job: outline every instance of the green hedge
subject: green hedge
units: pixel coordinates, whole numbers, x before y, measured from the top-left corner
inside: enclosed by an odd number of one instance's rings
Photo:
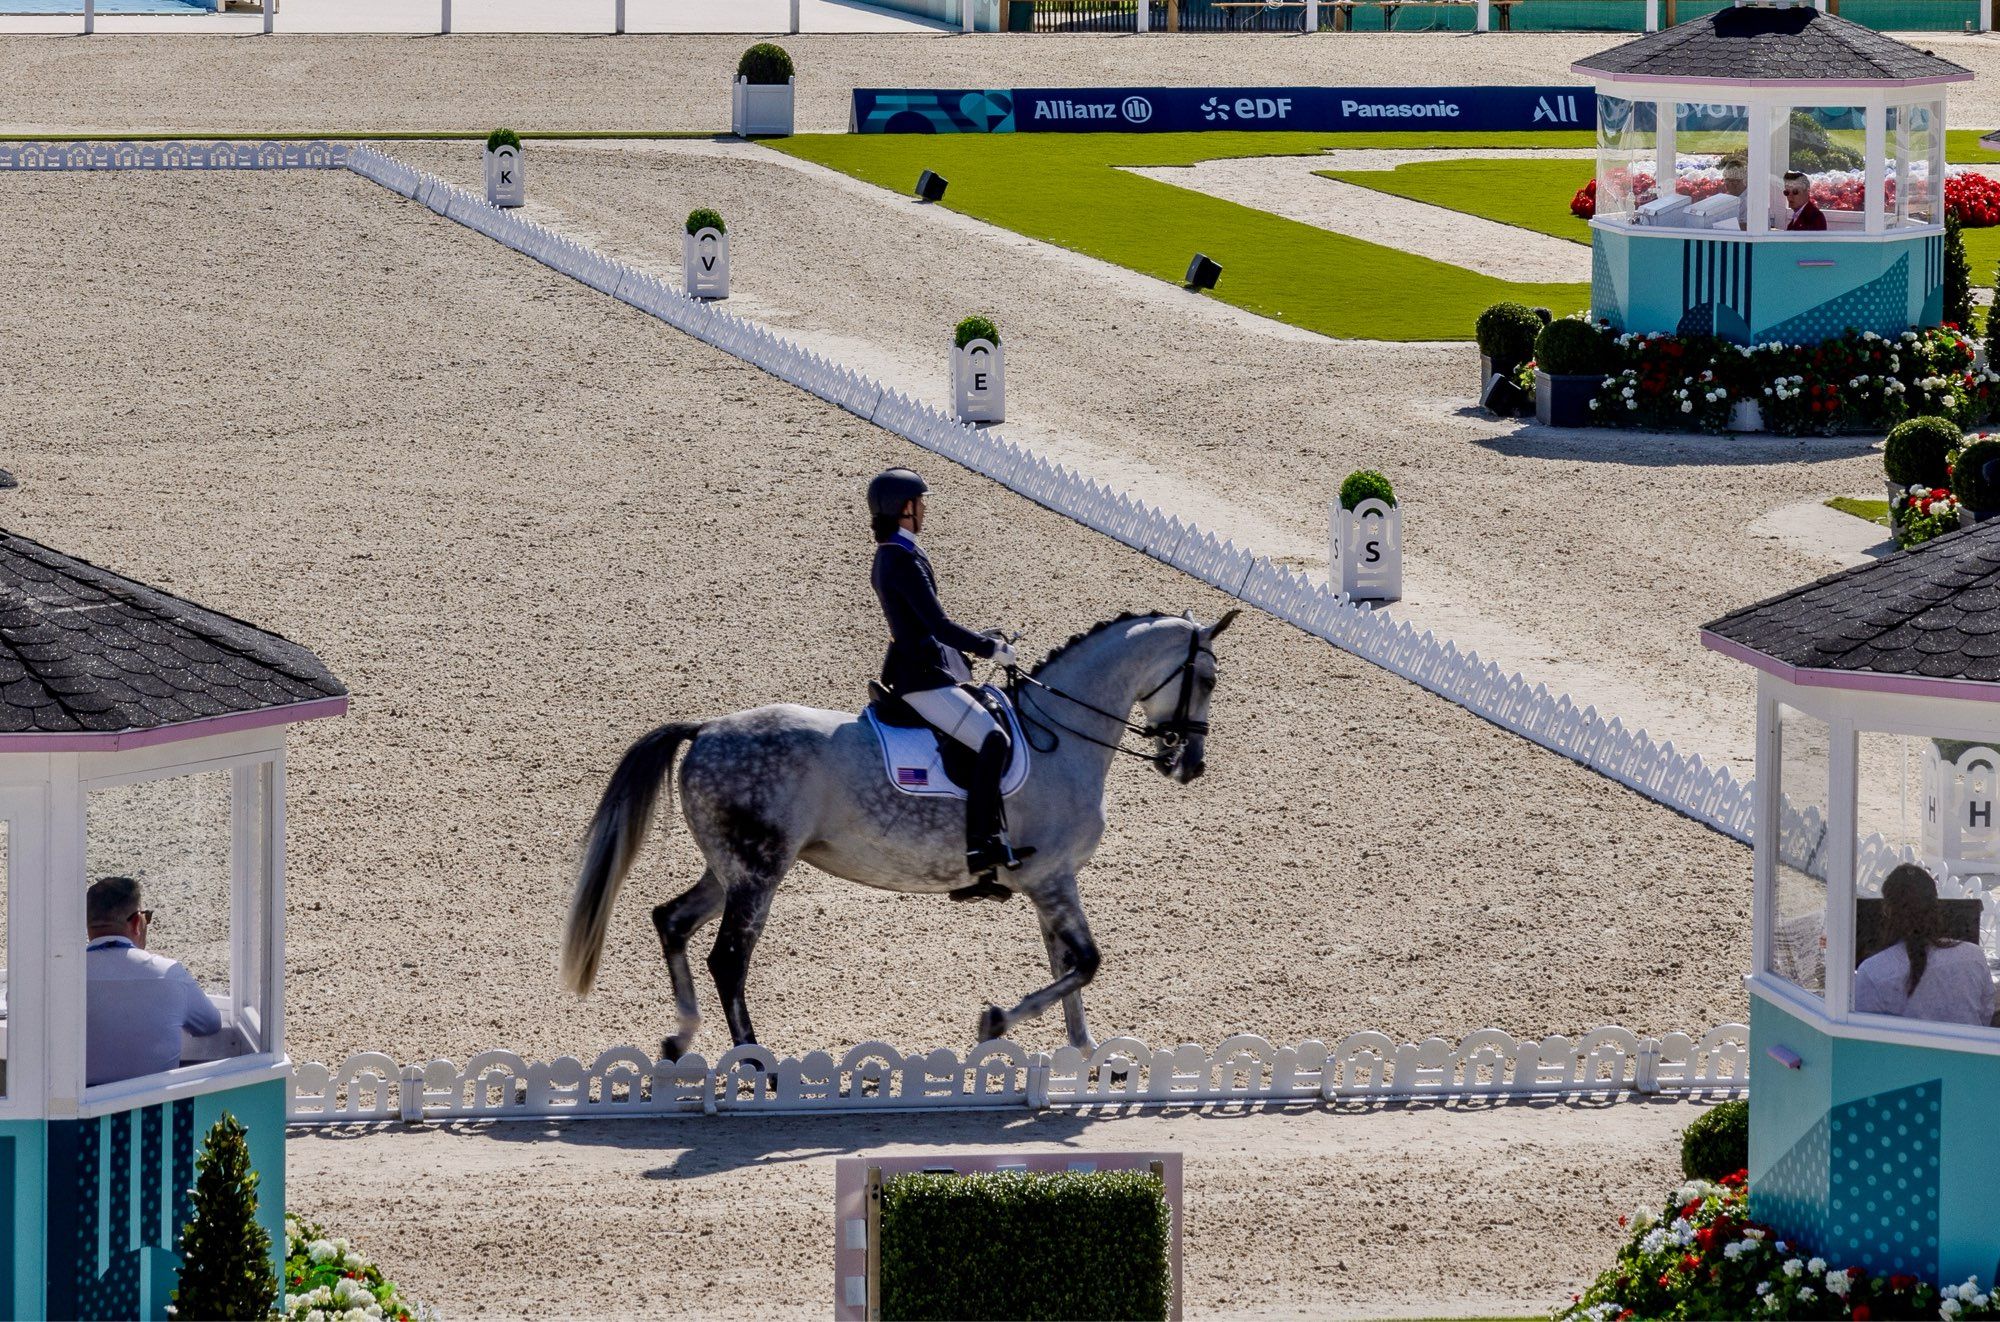
[[[1747,1100],[1737,1099],[1716,1104],[1696,1118],[1683,1133],[1681,1159],[1683,1172],[1690,1179],[1718,1181],[1744,1170],[1748,1163],[1749,1112]]]
[[[881,1224],[881,1316],[888,1319],[1165,1319],[1171,1307],[1171,1216],[1160,1181],[1147,1172],[1054,1173],[999,1172],[985,1175],[909,1174],[884,1181]]]
[[[514,130],[506,128],[492,130],[486,141],[487,152],[497,151],[501,146],[511,146],[519,150],[521,146],[521,139]]]

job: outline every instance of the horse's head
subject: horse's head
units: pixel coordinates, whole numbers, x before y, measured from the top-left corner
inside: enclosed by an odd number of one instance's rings
[[[1140,701],[1146,723],[1155,733],[1155,766],[1162,773],[1186,785],[1205,773],[1205,748],[1209,708],[1217,672],[1213,643],[1241,612],[1231,608],[1213,626],[1200,626],[1189,614],[1186,646],[1173,671]]]

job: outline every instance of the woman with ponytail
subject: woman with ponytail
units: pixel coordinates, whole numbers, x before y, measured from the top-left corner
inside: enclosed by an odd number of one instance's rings
[[[1855,974],[1854,1005],[1856,1012],[1886,1014],[1930,1021],[1984,1025],[1992,1023],[1995,1007],[1995,988],[1981,945],[1944,936],[1944,916],[1933,877],[1919,865],[1904,863],[1891,870],[1882,885],[1886,947],[1862,962]]]

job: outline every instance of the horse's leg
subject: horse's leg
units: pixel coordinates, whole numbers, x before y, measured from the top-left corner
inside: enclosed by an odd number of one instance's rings
[[[729,886],[717,938],[707,961],[721,1000],[724,1014],[736,1046],[756,1042],[743,994],[749,960],[760,935],[782,875],[771,877],[751,877]]]
[[[1096,1043],[1088,1029],[1081,989],[1064,995],[1062,999],[1066,1030],[1071,1045],[1088,1054],[1095,1051]],[[1052,975],[1059,978],[1069,970],[1068,947],[1059,936],[1052,918],[1052,911],[1043,909],[1038,914]]]
[[[1003,1037],[1013,1023],[1040,1015],[1049,1005],[1077,993],[1092,980],[1100,964],[1100,953],[1091,937],[1072,878],[1055,878],[1031,891],[1052,955],[1052,972],[1058,965],[1052,954],[1059,949],[1064,956],[1062,970],[1050,984],[1029,994],[1010,1011],[989,1004],[982,1016],[977,1030],[982,1041]]]
[[[653,921],[661,941],[672,984],[679,1021],[677,1031],[663,1039],[662,1054],[666,1060],[677,1060],[690,1049],[701,1022],[695,988],[685,951],[691,935],[722,911],[724,900],[724,890],[712,870],[705,870],[700,880],[685,893],[653,909]]]

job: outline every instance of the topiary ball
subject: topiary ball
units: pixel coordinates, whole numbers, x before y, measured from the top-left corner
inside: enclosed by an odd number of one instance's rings
[[[717,211],[707,208],[697,208],[689,213],[685,222],[686,234],[694,235],[705,229],[713,229],[719,233],[727,233],[723,217]]]
[[[1747,1100],[1732,1100],[1715,1105],[1694,1120],[1682,1134],[1681,1165],[1687,1178],[1715,1181],[1748,1168],[1749,1113]]]
[[[507,128],[500,128],[491,132],[486,142],[486,150],[490,152],[498,150],[501,146],[512,146],[518,150],[521,145],[521,139],[515,131]]]
[[[740,58],[737,71],[739,77],[752,84],[765,85],[785,83],[794,77],[794,67],[791,57],[783,48],[773,43],[765,42],[753,45]]]
[[[955,344],[958,348],[963,348],[973,341],[983,339],[996,346],[1000,345],[1001,337],[996,324],[984,315],[975,314],[963,318],[956,327]]]
[[[1613,354],[1611,337],[1606,331],[1586,318],[1573,316],[1554,320],[1542,329],[1535,342],[1534,359],[1539,370],[1551,375],[1605,375],[1611,370]]]
[[[1944,417],[1924,416],[1906,420],[1889,430],[1884,447],[1884,468],[1887,479],[1901,486],[1920,484],[1928,488],[1942,487],[1951,479],[1946,457],[1963,442],[1962,430],[1956,423]]]
[[[1481,352],[1491,359],[1496,370],[1508,373],[1533,356],[1536,338],[1542,328],[1542,322],[1531,308],[1515,302],[1502,302],[1490,306],[1480,314],[1475,324],[1475,336]]]
[[[1351,511],[1364,501],[1370,499],[1378,499],[1393,507],[1397,503],[1390,480],[1378,470],[1358,470],[1349,474],[1341,485],[1339,495],[1342,509]]]
[[[1981,513],[2000,510],[2000,480],[1989,480],[1985,472],[1986,466],[2000,459],[2000,440],[1975,440],[1958,453],[1953,471],[1951,489],[1959,504],[1967,510]]]

